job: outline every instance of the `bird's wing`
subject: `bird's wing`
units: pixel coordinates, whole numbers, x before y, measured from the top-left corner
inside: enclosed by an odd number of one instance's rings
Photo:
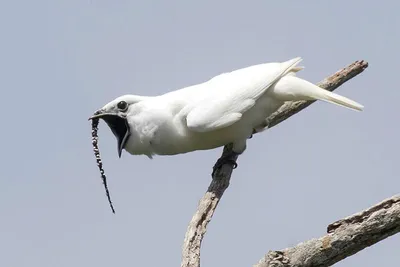
[[[281,63],[270,63],[257,65],[222,74],[215,77],[203,84],[203,96],[199,99],[187,107],[186,120],[187,126],[190,130],[198,132],[207,132],[227,127],[238,121],[246,111],[253,107],[258,98],[263,95],[270,86],[280,78],[290,72],[295,72],[299,70],[295,66],[301,61],[300,57]]]

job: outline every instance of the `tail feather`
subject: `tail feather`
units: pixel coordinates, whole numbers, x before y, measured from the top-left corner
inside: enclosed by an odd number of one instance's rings
[[[345,97],[329,91],[321,88],[321,90],[323,90],[320,95],[316,100],[320,100],[324,101],[341,106],[359,111],[362,111],[364,107],[360,104],[350,99]]]
[[[363,111],[364,106],[350,99],[319,87],[318,86],[300,78],[290,75],[282,78],[278,81],[272,89],[275,97],[281,100],[287,101],[310,100],[319,100],[334,104],[351,109],[359,111]]]

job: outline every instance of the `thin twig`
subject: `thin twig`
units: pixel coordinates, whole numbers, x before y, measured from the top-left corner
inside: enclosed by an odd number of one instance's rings
[[[226,163],[213,175],[211,183],[206,193],[199,202],[198,207],[188,226],[184,241],[182,252],[182,258],[181,267],[200,267],[200,251],[202,241],[207,229],[207,226],[211,219],[224,192],[229,185],[232,172],[232,165]],[[334,90],[347,81],[361,73],[368,67],[368,63],[364,61],[356,61],[345,68],[335,73],[318,84],[321,87],[330,91]],[[285,120],[313,103],[315,101],[299,101],[286,103],[278,111],[270,116],[266,121],[265,126],[270,128]],[[224,147],[222,156],[230,154],[231,147],[229,145]],[[237,157],[231,158],[236,161]]]

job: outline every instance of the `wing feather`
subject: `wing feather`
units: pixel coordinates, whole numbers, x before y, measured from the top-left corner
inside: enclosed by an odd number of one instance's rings
[[[270,86],[283,76],[292,71],[298,71],[297,64],[301,61],[300,57],[281,63],[269,63],[252,66],[216,76],[204,84],[207,88],[204,92],[206,95],[188,107],[187,106],[186,121],[188,129],[198,132],[206,132],[220,129],[231,125],[240,120],[243,114],[254,106],[258,98],[263,95]]]

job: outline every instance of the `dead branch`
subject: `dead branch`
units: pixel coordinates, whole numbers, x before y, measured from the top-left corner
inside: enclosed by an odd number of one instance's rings
[[[400,195],[385,200],[364,211],[358,213],[329,225],[327,229],[328,234],[320,238],[311,240],[301,243],[294,247],[285,249],[281,251],[270,251],[253,267],[295,267],[299,266],[306,267],[317,266],[319,267],[330,266],[388,237],[400,232]]]

